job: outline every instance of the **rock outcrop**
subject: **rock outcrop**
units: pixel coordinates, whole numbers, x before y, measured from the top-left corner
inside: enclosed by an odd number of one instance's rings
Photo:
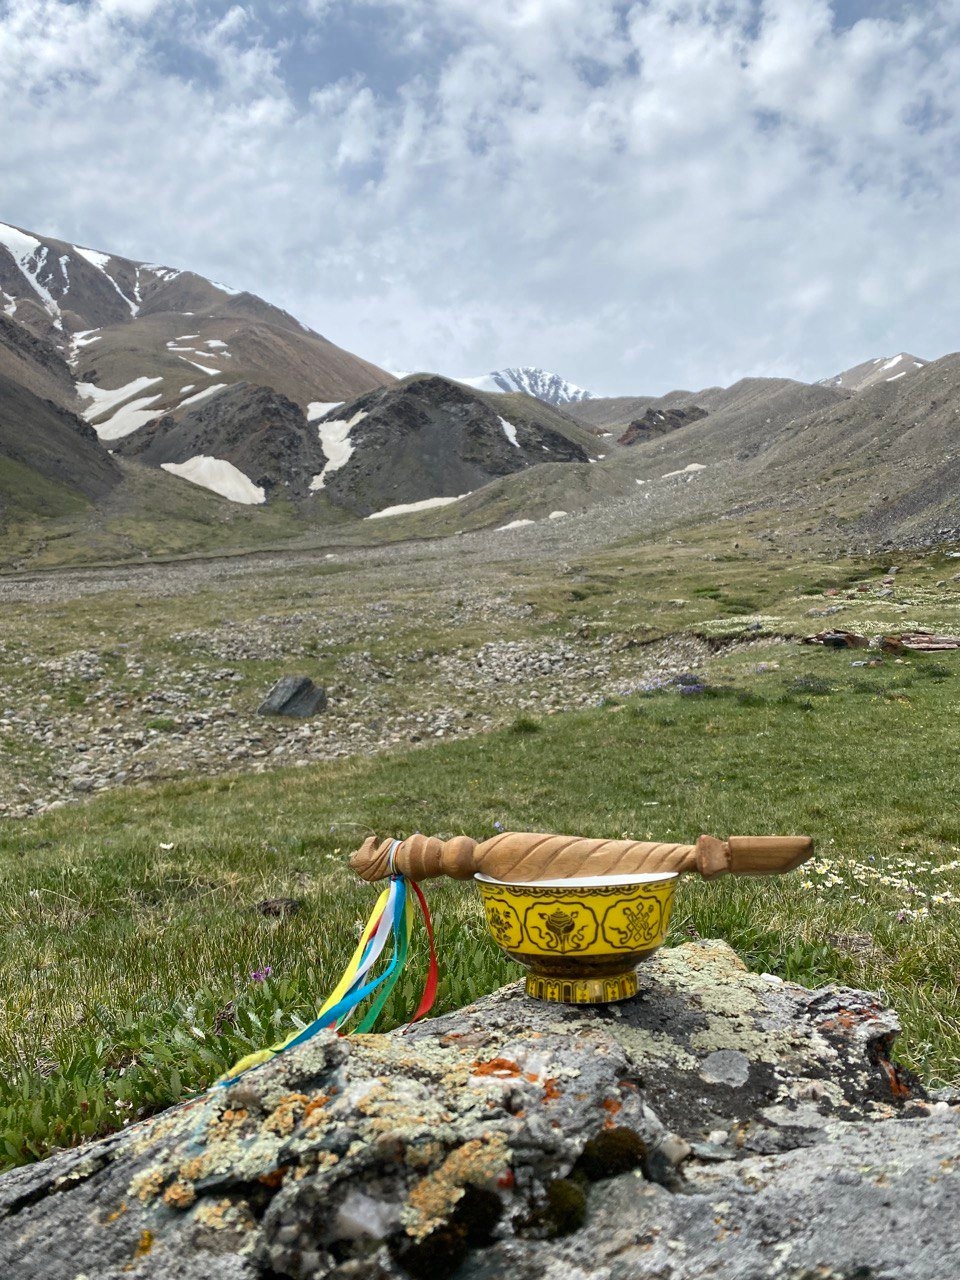
[[[960,1179],[960,1107],[930,1100],[889,1058],[898,1019],[867,992],[831,988],[814,991],[748,972],[725,944],[703,942],[660,952],[642,968],[640,996],[615,1007],[574,1008],[533,1003],[517,984],[403,1035],[321,1036],[219,1089],[102,1141],[0,1178],[0,1275],[62,1280],[164,1277],[184,1280],[442,1277],[571,1280],[693,1279],[938,1280],[960,1273],[960,1243],[955,1232]]]
[[[263,491],[268,500],[279,495],[301,500],[309,496],[311,479],[327,462],[318,437],[298,405],[272,388],[239,382],[178,415],[166,415],[111,444],[115,452],[148,465],[181,464],[199,456],[226,460]]]
[[[495,480],[546,462],[588,462],[588,455],[577,439],[583,431],[562,413],[531,398],[486,396],[440,376],[417,374],[389,387],[377,389],[329,412],[315,423],[330,459],[321,484],[336,504],[363,516],[401,505],[465,495]]]
[[[646,442],[660,437],[707,416],[706,411],[695,404],[681,408],[659,408],[652,406],[646,409],[643,415],[631,421],[627,428],[618,439],[619,444],[628,446]]]

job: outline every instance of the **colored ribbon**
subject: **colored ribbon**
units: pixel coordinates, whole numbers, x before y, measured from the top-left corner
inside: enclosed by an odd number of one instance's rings
[[[418,885],[394,874],[387,888],[381,894],[342,977],[309,1025],[293,1033],[277,1044],[245,1056],[216,1082],[221,1085],[230,1085],[244,1072],[271,1059],[285,1050],[306,1041],[323,1029],[342,1027],[365,999],[377,992],[375,1000],[354,1031],[361,1034],[371,1031],[396,984],[407,960],[415,919],[414,900],[408,890],[411,883],[422,912],[428,938],[430,955],[428,973],[421,1000],[408,1027],[429,1012],[436,997],[438,974],[433,927],[426,901]],[[370,976],[391,938],[393,943],[391,958],[377,978]],[[391,855],[391,870],[393,854],[399,842],[395,842]]]

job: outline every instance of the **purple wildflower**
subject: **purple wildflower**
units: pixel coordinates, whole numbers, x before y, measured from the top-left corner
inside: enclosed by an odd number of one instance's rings
[[[265,982],[272,973],[272,967],[268,965],[254,971],[250,975],[251,982]]]
[[[504,829],[503,823],[498,820],[493,823],[494,829],[501,833]]]

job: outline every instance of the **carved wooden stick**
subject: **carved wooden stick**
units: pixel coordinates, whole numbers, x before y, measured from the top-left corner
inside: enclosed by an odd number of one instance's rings
[[[807,836],[731,837],[725,841],[702,834],[695,845],[599,839],[532,833],[503,833],[480,844],[465,835],[446,841],[417,834],[399,843],[393,853],[393,869],[415,881],[442,875],[465,881],[478,872],[501,881],[516,882],[603,875],[628,875],[646,872],[695,872],[709,880],[726,873],[745,875],[777,874],[791,870],[813,855],[813,841]],[[390,854],[396,842],[370,837],[350,859],[351,866],[366,881],[385,879],[391,874]]]

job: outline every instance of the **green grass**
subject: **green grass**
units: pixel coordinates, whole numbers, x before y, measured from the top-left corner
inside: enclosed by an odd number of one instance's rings
[[[681,694],[673,687],[595,710],[514,723],[496,734],[378,757],[250,776],[193,779],[116,793],[0,830],[4,944],[0,964],[0,1161],[11,1165],[110,1129],[203,1087],[237,1058],[307,1019],[338,977],[376,895],[344,866],[345,855],[369,833],[469,833],[481,839],[505,827],[692,841],[697,835],[806,832],[817,839],[818,860],[784,879],[682,884],[671,938],[725,937],[753,967],[813,986],[833,980],[880,990],[903,1016],[900,1058],[932,1082],[960,1078],[960,996],[956,979],[956,914],[960,893],[960,823],[950,799],[960,735],[960,655],[851,669],[851,654],[792,647],[775,670],[747,650],[718,661],[703,692]],[[449,1010],[518,975],[487,936],[470,886],[433,882],[426,889],[435,914],[443,973],[437,1008]],[[396,1026],[416,1003],[422,956],[388,1004],[382,1027]],[[254,904],[270,897],[296,897],[302,910],[281,919],[260,915]],[[270,966],[267,982],[251,977]]]

